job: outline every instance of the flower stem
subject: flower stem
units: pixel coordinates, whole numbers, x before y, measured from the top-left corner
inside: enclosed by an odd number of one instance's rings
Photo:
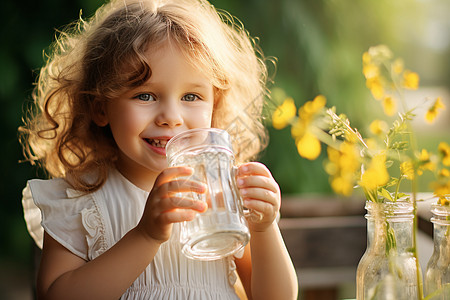
[[[419,299],[423,300],[423,288],[419,261],[417,247],[418,216],[417,215],[417,169],[414,169],[414,177],[412,180],[412,193],[413,215],[413,254],[415,258],[416,268],[416,272],[417,286]],[[406,120],[405,121],[408,128],[409,136],[411,155],[414,155],[415,151],[417,148],[417,142],[413,133],[412,127],[411,123]],[[404,97],[404,93],[397,80],[393,80],[394,85],[394,89],[396,90],[400,97],[401,104],[404,111],[407,112],[408,108]],[[395,198],[396,198],[398,190],[400,184],[401,176],[397,186],[396,193]],[[390,72],[391,78],[396,78],[392,73],[392,69]]]
[[[394,201],[397,201],[398,197],[399,190],[401,181],[402,181],[403,178],[402,174],[399,178],[399,180],[397,182],[395,191],[394,196]]]
[[[413,215],[413,247],[414,251],[413,254],[415,258],[416,268],[416,272],[417,286],[419,299],[423,300],[423,287],[420,268],[419,257],[418,259],[417,242],[418,221],[417,210],[417,174],[414,174],[414,178],[412,181]]]

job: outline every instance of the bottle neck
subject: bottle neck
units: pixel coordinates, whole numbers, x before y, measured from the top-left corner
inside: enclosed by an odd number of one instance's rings
[[[445,244],[450,244],[450,206],[443,206],[438,204],[434,204],[431,208],[432,217],[431,221],[433,224],[433,231],[434,233],[433,238],[434,242],[442,245],[444,241],[448,242]]]
[[[431,211],[432,215],[431,222],[435,225],[449,226],[450,224],[450,206],[445,206],[437,204],[433,204],[431,207]]]
[[[397,202],[391,202],[379,203],[367,202],[366,205],[367,212],[366,216],[367,220],[368,240],[368,250],[380,253],[388,253],[392,250],[398,253],[406,252],[413,247],[413,204],[405,201],[399,201]]]

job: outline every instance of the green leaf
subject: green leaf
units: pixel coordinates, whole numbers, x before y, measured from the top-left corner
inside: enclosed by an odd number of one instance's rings
[[[398,193],[397,194],[397,199],[404,198],[404,197],[408,197],[411,195],[404,193],[400,193],[402,192]],[[409,199],[410,198],[406,199],[409,200]]]
[[[381,195],[387,199],[391,201],[395,201],[394,200],[392,197],[392,196],[389,191],[384,188],[381,188]]]

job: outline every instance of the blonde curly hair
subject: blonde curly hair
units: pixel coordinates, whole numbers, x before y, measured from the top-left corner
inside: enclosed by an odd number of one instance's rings
[[[216,95],[212,120],[212,127],[227,129],[231,135],[237,160],[241,162],[255,157],[267,144],[267,134],[261,120],[263,104],[268,93],[266,86],[267,78],[267,68],[265,58],[254,40],[237,20],[225,12],[217,10],[205,0],[113,0],[100,8],[89,21],[81,19],[62,32],[53,44],[45,65],[41,70],[33,93],[34,105],[19,131],[26,159],[33,163],[37,162],[47,171],[50,177],[64,177],[78,190],[86,192],[95,191],[106,181],[108,170],[117,159],[118,150],[108,126],[100,127],[94,121],[95,115],[106,101],[111,101],[125,89],[138,86],[150,79],[151,71],[144,54],[148,47],[157,47],[169,39],[177,43],[184,52],[188,61],[208,75],[215,89]]]

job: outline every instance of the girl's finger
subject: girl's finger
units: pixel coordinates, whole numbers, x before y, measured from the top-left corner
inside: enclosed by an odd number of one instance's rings
[[[203,183],[198,181],[195,181],[187,179],[177,179],[165,183],[160,186],[160,189],[168,194],[168,195],[172,195],[178,193],[185,193],[189,192],[198,193],[205,193],[206,191],[206,184]]]
[[[193,169],[189,167],[181,166],[179,167],[170,167],[163,170],[159,175],[155,181],[154,187],[158,187],[178,177],[188,176],[193,174]]]
[[[207,208],[207,204],[203,201],[185,197],[177,197],[174,196],[163,199],[161,202],[161,210],[164,212],[180,209],[186,209],[195,210],[199,212],[203,212]]]
[[[272,177],[272,175],[268,168],[263,164],[258,162],[251,162],[249,163],[245,163],[240,165],[238,168],[237,176],[257,175],[261,175],[267,177]]]
[[[255,210],[256,212],[260,213],[264,216],[263,218],[269,217],[273,217],[277,212],[273,205],[267,202],[250,199],[244,199],[244,206],[249,209],[251,210]]]
[[[185,221],[189,221],[193,220],[198,213],[198,212],[195,211],[190,209],[176,209],[165,213],[160,216],[160,221],[163,223],[168,224],[181,222]]]
[[[244,188],[246,189],[241,189],[240,192],[244,200],[247,199],[252,199],[267,203],[273,206],[278,206],[277,195],[277,194],[271,191],[266,189],[256,188]]]
[[[246,190],[241,191],[242,197],[244,201],[256,201],[268,204],[269,205],[274,209],[277,210],[279,209],[280,205],[279,201],[277,201],[278,198],[271,192],[266,190],[258,189],[248,189],[250,190],[244,189]]]
[[[239,177],[237,180],[237,184],[239,188],[241,188],[258,187],[267,189],[277,194],[279,190],[278,186],[274,180],[270,177],[260,176],[247,176],[245,177]]]

